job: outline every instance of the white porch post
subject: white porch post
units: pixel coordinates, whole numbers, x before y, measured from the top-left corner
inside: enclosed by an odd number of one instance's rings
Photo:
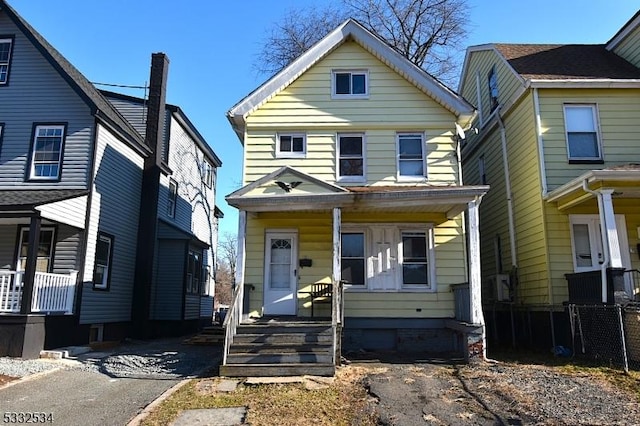
[[[332,239],[333,243],[333,258],[332,281],[336,283],[341,280],[341,246],[340,242],[341,226],[341,208],[333,208],[333,235]]]
[[[623,268],[621,251],[612,200],[612,195],[614,191],[611,189],[605,189],[598,191],[600,192],[599,203],[600,214],[602,226],[607,240],[602,242],[608,247],[608,251],[610,262],[610,266],[614,268]]]
[[[237,241],[237,252],[236,267],[234,279],[234,292],[237,286],[241,286],[242,298],[250,296],[244,293],[244,275],[246,252],[246,236],[247,212],[243,210],[239,210],[239,217]],[[242,309],[243,312],[239,313],[240,318],[244,319],[244,315],[248,314]],[[244,299],[243,302],[243,307],[244,305]]]
[[[480,245],[479,232],[479,219],[478,210],[480,202],[480,197],[475,200],[468,203],[469,232],[469,281],[470,303],[470,318],[472,323],[484,326],[484,319],[482,310],[481,289]],[[484,330],[483,332],[483,341],[484,339]]]

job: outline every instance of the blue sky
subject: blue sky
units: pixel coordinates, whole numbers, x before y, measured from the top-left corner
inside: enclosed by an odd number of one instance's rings
[[[224,163],[219,172],[217,204],[226,214],[220,225],[221,232],[235,233],[237,229],[237,212],[224,201],[224,196],[237,189],[241,181],[242,148],[225,117],[226,111],[265,80],[266,76],[257,74],[253,67],[254,60],[267,29],[290,8],[327,4],[331,0],[245,0],[241,2],[214,0],[187,0],[180,2],[165,0],[113,0],[109,1],[83,0],[7,0],[20,14],[91,81],[127,85],[144,85],[148,78],[151,52],[163,51],[171,58],[167,100],[183,109]],[[637,0],[538,0],[534,2],[522,2],[511,0],[469,0],[471,33],[466,46],[493,42],[514,43],[606,43],[639,9]],[[143,97],[143,92],[128,91],[131,95]]]

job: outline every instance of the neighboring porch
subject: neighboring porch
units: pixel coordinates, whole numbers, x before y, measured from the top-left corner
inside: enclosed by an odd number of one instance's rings
[[[69,315],[73,313],[78,271],[73,271],[68,274],[59,274],[39,272],[35,273],[30,308],[24,310],[31,313],[50,314],[62,314]],[[0,270],[0,313],[21,313],[24,288],[24,271],[18,271]]]

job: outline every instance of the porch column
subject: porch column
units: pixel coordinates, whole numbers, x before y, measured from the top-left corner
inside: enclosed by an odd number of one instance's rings
[[[610,264],[611,268],[623,268],[622,264],[621,251],[612,200],[613,189],[604,189],[599,191],[600,195],[598,198],[601,221],[604,235],[603,241],[608,248]]]
[[[478,210],[480,202],[479,197],[477,199],[468,203],[469,233],[469,281],[470,303],[470,319],[473,324],[479,324],[484,325],[484,319],[482,310],[481,289],[481,276],[480,253],[479,228],[479,217]]]
[[[241,291],[243,306],[241,317],[243,320],[245,315],[248,315],[248,303],[250,295],[249,293],[244,294],[244,269],[246,253],[246,235],[247,213],[246,211],[240,209],[239,214],[238,230],[237,239],[237,249],[236,268],[233,280],[233,291]]]
[[[338,283],[341,279],[341,241],[340,237],[341,233],[341,208],[334,208],[333,211],[333,260],[332,279],[333,283]]]
[[[40,238],[41,218],[39,214],[37,214],[31,217],[29,231],[29,235],[27,253],[25,268],[23,278],[22,297],[20,314],[30,314],[31,310],[36,269],[37,265],[37,257]]]

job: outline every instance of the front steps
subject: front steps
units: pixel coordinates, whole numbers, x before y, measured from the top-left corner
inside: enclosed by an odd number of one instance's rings
[[[220,366],[220,375],[232,377],[243,377],[254,376],[261,377],[311,375],[326,376],[333,376],[335,372],[335,367],[333,363],[333,335],[330,321],[323,321],[264,319],[253,323],[239,325],[225,365]]]

